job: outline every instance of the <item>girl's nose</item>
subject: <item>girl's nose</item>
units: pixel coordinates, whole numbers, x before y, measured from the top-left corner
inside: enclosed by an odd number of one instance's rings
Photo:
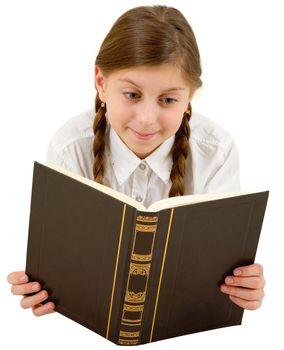
[[[137,121],[142,125],[150,125],[155,124],[156,121],[158,117],[158,110],[157,105],[156,107],[154,103],[146,103],[142,105],[140,105],[137,109],[136,115],[137,117]]]

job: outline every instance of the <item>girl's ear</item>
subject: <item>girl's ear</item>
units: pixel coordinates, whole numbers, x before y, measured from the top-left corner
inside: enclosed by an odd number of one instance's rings
[[[105,102],[105,95],[106,79],[103,75],[102,70],[96,64],[95,66],[95,86],[97,91],[99,95],[100,100],[103,102]]]

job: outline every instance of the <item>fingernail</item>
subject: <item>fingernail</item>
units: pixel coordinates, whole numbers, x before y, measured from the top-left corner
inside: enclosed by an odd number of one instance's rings
[[[38,283],[35,283],[33,284],[31,289],[33,290],[31,291],[35,291],[39,290],[40,287]]]
[[[241,275],[242,273],[242,271],[238,269],[234,271],[234,275]]]
[[[43,298],[47,298],[47,292],[46,291],[42,291],[40,294],[40,297]]]
[[[20,282],[28,282],[28,276],[26,275],[24,275],[20,277]]]
[[[225,279],[225,283],[232,284],[233,282],[233,278],[232,277],[228,277]]]
[[[49,303],[47,306],[48,310],[53,310],[55,307],[56,306],[52,303]]]
[[[221,285],[221,290],[224,292],[228,292],[229,289],[227,289],[229,288],[223,285],[222,287]]]

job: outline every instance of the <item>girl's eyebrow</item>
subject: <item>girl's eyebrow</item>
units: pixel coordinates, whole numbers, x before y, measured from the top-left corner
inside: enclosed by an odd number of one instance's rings
[[[172,87],[174,88],[169,88],[162,91],[163,92],[176,91],[181,90],[185,90],[185,88],[179,87]],[[136,83],[129,79],[120,79],[122,78],[118,79],[118,81],[127,82],[132,84],[138,88],[141,89],[141,87],[139,87]]]

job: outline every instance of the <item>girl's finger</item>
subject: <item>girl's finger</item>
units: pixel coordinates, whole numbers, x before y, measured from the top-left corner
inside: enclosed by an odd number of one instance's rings
[[[13,285],[11,286],[11,290],[12,294],[17,295],[23,295],[33,293],[39,291],[41,288],[40,284],[37,282],[31,282],[29,283],[17,285]]]
[[[261,264],[255,263],[255,264],[239,267],[234,270],[234,275],[236,276],[240,276],[244,277],[249,276],[259,276],[263,274],[263,268]]]
[[[52,313],[56,312],[55,311],[55,304],[53,302],[49,302],[43,305],[41,304],[35,305],[32,309],[32,311],[35,316],[40,316]]]
[[[255,310],[259,308],[261,306],[262,302],[261,300],[256,300],[250,301],[242,299],[237,297],[231,296],[228,297],[237,305],[245,309],[251,310]]]
[[[20,284],[28,282],[28,277],[25,273],[25,271],[16,271],[18,272],[13,272],[8,275],[7,278],[8,283],[13,284]]]
[[[265,284],[265,280],[264,280],[263,276],[254,277],[256,276],[250,277],[241,277],[231,276],[227,276],[225,280],[225,284],[231,285],[234,286],[244,287],[247,288],[260,289],[264,288]]]
[[[243,299],[251,301],[256,300],[261,300],[264,296],[264,291],[261,289],[252,289],[237,287],[228,286],[223,284],[221,287],[221,291],[232,296]]]
[[[47,291],[44,290],[32,296],[28,296],[23,298],[20,302],[20,305],[25,309],[32,307],[33,307],[38,304],[39,304],[48,298],[48,294]]]

